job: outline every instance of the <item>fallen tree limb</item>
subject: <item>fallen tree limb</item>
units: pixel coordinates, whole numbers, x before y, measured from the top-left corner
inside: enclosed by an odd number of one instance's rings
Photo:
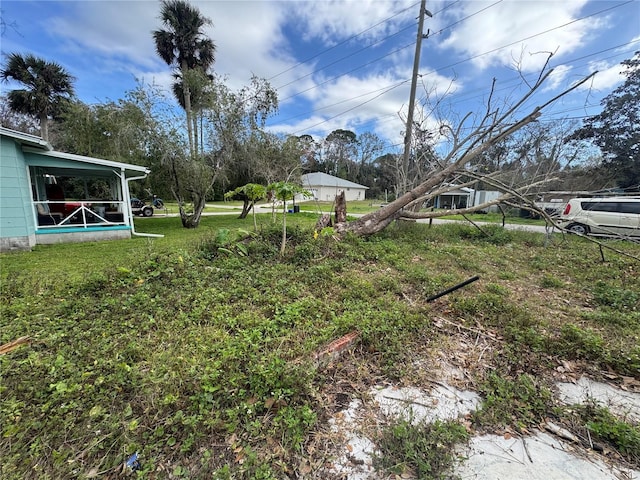
[[[16,349],[21,345],[31,343],[31,339],[27,336],[23,336],[13,341],[7,343],[0,346],[0,355],[6,354]]]

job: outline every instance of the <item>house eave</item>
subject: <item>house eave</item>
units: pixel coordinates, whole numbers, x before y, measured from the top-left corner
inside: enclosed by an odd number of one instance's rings
[[[3,127],[0,127],[0,133],[4,136],[17,140],[21,145],[34,148],[39,153],[43,153],[43,151],[53,151],[53,147],[50,143],[38,136],[17,131]]]
[[[44,157],[67,160],[75,162],[97,165],[115,169],[129,171],[146,175],[150,174],[150,169],[144,166],[130,164],[101,159],[62,152],[52,151],[42,151],[35,148],[25,146],[22,150],[26,153],[32,153],[40,155]]]

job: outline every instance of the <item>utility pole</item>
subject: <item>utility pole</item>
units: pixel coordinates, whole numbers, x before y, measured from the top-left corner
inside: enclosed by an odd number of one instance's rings
[[[408,169],[410,153],[413,122],[413,118],[416,90],[417,80],[420,61],[421,48],[422,40],[428,36],[423,34],[424,19],[426,13],[429,17],[433,16],[426,8],[426,0],[421,0],[418,29],[411,86],[405,136],[403,162],[402,166],[403,170],[403,182],[401,195],[406,193],[408,180]]]

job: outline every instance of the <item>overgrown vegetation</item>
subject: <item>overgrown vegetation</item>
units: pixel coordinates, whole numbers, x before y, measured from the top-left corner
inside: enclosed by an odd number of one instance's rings
[[[482,407],[476,414],[476,421],[481,424],[488,425],[514,425],[520,429],[541,423],[552,402],[552,395],[550,390],[529,374],[522,374],[512,379],[503,377],[494,371],[488,373],[486,378],[480,385],[479,391],[485,400]]]
[[[618,419],[606,408],[593,403],[578,407],[577,409],[586,427],[597,440],[606,441],[610,443],[623,454],[628,455],[635,465],[640,465],[640,426],[632,426]]]
[[[389,425],[384,428],[376,443],[379,450],[374,463],[379,469],[405,477],[431,480],[450,479],[452,468],[456,459],[454,449],[455,445],[466,441],[469,436],[463,425],[456,422],[446,422],[436,421],[432,423],[420,422],[414,425],[411,421],[404,419],[392,419]]]
[[[286,252],[280,256],[281,229],[265,221],[254,235],[252,218],[204,217],[199,230],[184,230],[177,218],[142,219],[136,230],[166,234],[165,238],[38,247],[32,252],[2,255],[0,345],[27,335],[32,341],[0,357],[0,471],[5,479],[114,477],[136,451],[140,462],[139,478],[293,478],[312,453],[311,443],[331,412],[324,393],[333,381],[348,383],[354,396],[381,379],[414,382],[417,357],[451,342],[461,329],[436,327],[433,320],[439,316],[493,342],[481,361],[496,373],[469,370],[485,400],[475,425],[532,426],[552,410],[545,376],[561,360],[589,361],[593,368],[640,378],[638,303],[640,264],[611,253],[603,264],[596,246],[574,237],[546,245],[543,236],[492,229],[488,238],[472,227],[399,224],[367,239],[348,236],[338,243],[328,231],[314,236],[315,215],[297,214],[288,217]],[[462,430],[454,425],[411,426],[396,421],[381,459],[383,468],[401,464],[393,458],[414,458],[403,468],[439,478],[423,455],[426,448],[437,465],[447,465],[447,455],[433,454],[427,441],[444,446],[465,440]],[[584,421],[601,440],[613,443],[628,459],[638,427],[598,414]],[[361,341],[340,369],[316,370],[312,354],[333,340],[355,329],[361,333]],[[480,275],[480,281],[429,304],[425,298],[473,275]],[[638,244],[617,244],[617,248],[640,255]],[[391,441],[399,434],[416,440],[408,443]],[[622,323],[612,320],[618,316],[634,320]]]

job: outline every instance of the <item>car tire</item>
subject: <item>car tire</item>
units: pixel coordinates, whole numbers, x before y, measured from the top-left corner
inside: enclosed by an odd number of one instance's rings
[[[589,227],[585,225],[577,223],[576,223],[569,226],[568,229],[569,232],[581,235],[588,235],[589,233]]]
[[[147,217],[151,217],[153,214],[153,209],[150,207],[146,207],[142,209],[142,216]]]

